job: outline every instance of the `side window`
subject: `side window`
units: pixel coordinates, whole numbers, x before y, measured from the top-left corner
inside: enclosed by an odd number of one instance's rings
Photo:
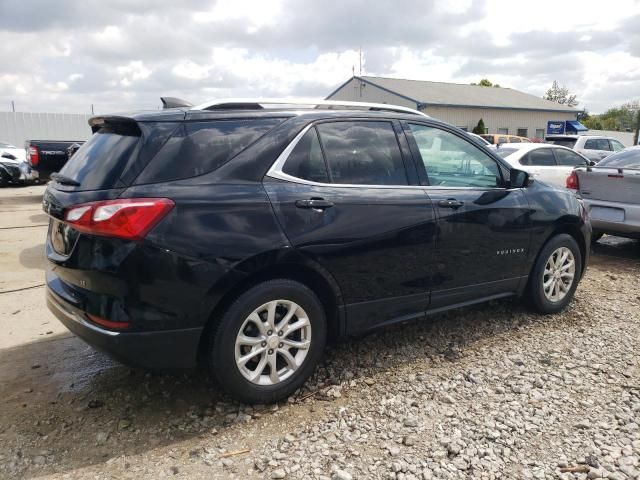
[[[509,137],[509,143],[521,143],[521,139],[517,137]]]
[[[492,188],[500,186],[502,182],[500,171],[496,161],[490,157],[473,144],[451,133],[437,128],[416,124],[409,124],[428,175],[430,185],[437,186]]]
[[[611,150],[608,139],[588,139],[585,143],[585,149],[601,150],[605,150],[607,151]]]
[[[180,126],[166,142],[138,177],[135,183],[140,184],[175,180],[197,176],[213,171],[234,157],[284,120],[280,118],[267,118],[263,119],[222,120],[202,122],[184,122]]]
[[[384,185],[408,185],[407,176],[395,132],[390,122],[376,121],[356,121],[350,122],[321,123],[317,127],[329,169],[332,183],[341,184]]]
[[[329,183],[329,178],[321,148],[315,128],[311,128],[299,141],[287,159],[283,169],[283,173],[305,180],[322,183]]]
[[[551,148],[540,148],[540,149],[532,150],[528,155],[529,159],[527,164],[534,166],[556,166],[556,162]]]
[[[558,148],[553,148],[558,166],[559,165],[564,166],[583,166],[587,164],[584,158],[572,151]]]
[[[624,149],[625,148],[623,144],[620,142],[614,139],[610,139],[609,141],[611,145],[613,151],[619,151]]]

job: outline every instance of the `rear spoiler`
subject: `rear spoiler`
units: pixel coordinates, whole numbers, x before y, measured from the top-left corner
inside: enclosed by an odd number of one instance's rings
[[[106,116],[99,116],[91,117],[88,122],[90,127],[91,127],[92,133],[95,133],[105,126],[114,127],[121,127],[124,134],[139,136],[141,133],[140,129],[137,123],[133,118],[115,115],[108,115]]]
[[[591,172],[595,169],[599,169],[604,170],[606,169],[611,170],[615,170],[619,173],[618,174],[622,175],[624,171],[640,172],[640,168],[634,168],[616,167],[600,166],[594,165],[596,166],[591,166],[581,167],[586,169],[587,172]]]

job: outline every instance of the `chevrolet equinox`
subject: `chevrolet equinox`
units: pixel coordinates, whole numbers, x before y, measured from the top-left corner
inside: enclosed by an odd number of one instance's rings
[[[180,101],[161,111],[91,117],[92,136],[49,183],[42,204],[50,219],[47,241],[47,303],[52,312],[77,336],[125,363],[153,369],[193,366],[202,361],[230,396],[249,403],[268,403],[284,398],[300,387],[320,362],[327,339],[365,333],[371,329],[457,307],[514,295],[524,297],[535,310],[546,314],[563,310],[572,298],[588,261],[591,229],[585,208],[575,194],[530,178],[456,128],[408,108],[385,105],[327,101],[297,104],[257,101],[215,102],[194,107]]]

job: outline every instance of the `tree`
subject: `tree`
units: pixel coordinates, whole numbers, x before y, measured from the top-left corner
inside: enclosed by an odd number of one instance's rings
[[[494,84],[489,80],[485,78],[484,78],[480,80],[479,83],[472,82],[471,85],[481,86],[486,87],[494,87],[499,88],[500,86],[498,83]]]
[[[472,133],[479,134],[477,135],[485,134],[486,131],[484,123],[482,118],[481,118],[476,126],[472,129]]]
[[[575,107],[578,103],[576,94],[570,94],[569,90],[564,86],[560,87],[557,81],[554,80],[552,86],[547,91],[543,97],[548,100],[564,105],[571,107]]]

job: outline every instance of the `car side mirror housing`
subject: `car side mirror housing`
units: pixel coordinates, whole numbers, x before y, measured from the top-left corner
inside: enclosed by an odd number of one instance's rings
[[[530,185],[533,180],[529,173],[522,170],[516,169],[515,168],[510,170],[510,180],[509,184],[510,188],[524,188]]]

